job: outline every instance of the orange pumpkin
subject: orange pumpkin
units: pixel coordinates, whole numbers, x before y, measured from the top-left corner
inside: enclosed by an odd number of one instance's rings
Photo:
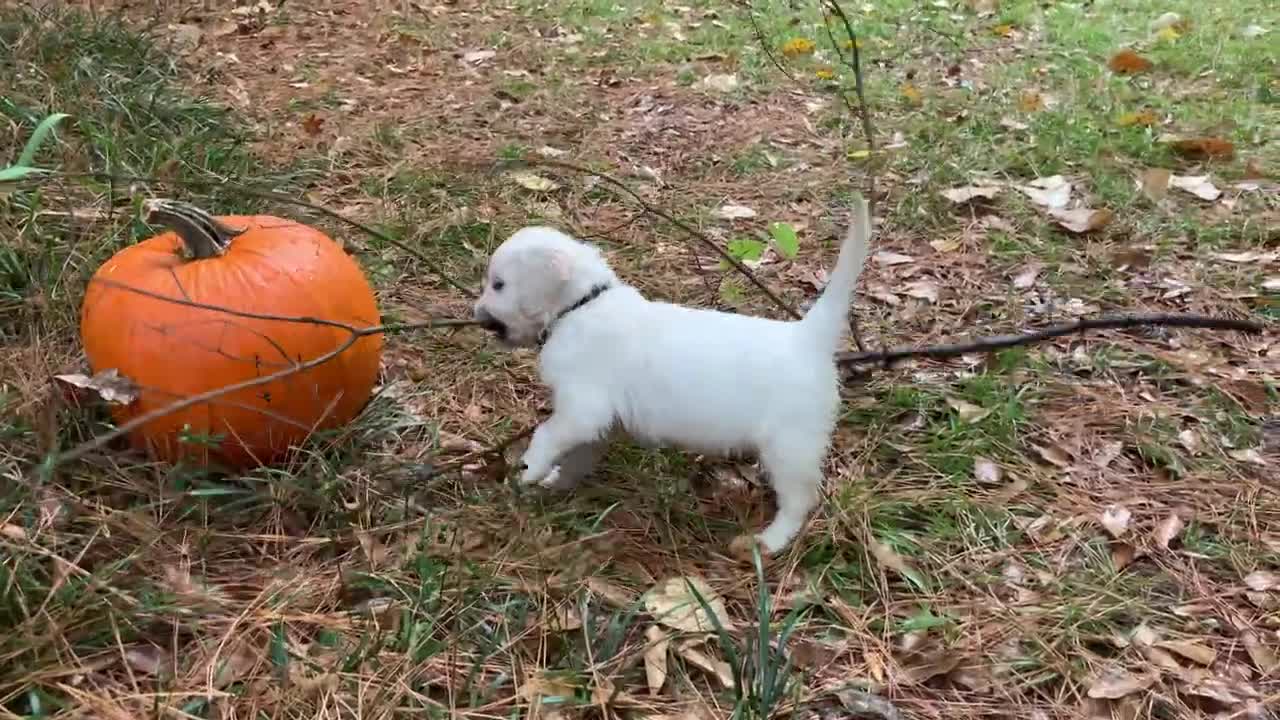
[[[81,340],[94,373],[113,368],[139,386],[137,400],[112,408],[118,423],[194,395],[271,374],[331,352],[352,336],[342,327],[235,316],[219,310],[172,303],[163,296],[241,312],[287,317],[309,317],[362,328],[377,325],[380,317],[372,289],[357,263],[324,233],[293,221],[270,216],[213,216],[184,203],[156,199],[147,203],[148,219],[162,222],[172,230],[123,249],[101,266],[90,281],[81,309]],[[185,457],[205,464],[214,458],[236,470],[276,461],[313,432],[349,423],[368,401],[378,375],[382,348],[380,333],[362,337],[330,361],[274,381],[233,392],[146,423],[129,436],[134,446],[170,462]]]

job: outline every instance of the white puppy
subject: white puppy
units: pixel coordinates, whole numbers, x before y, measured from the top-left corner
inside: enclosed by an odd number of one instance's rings
[[[475,316],[508,347],[542,345],[539,360],[541,378],[552,390],[553,415],[537,428],[523,459],[521,483],[570,488],[594,468],[613,429],[619,428],[644,445],[668,444],[707,454],[753,453],[759,458],[776,493],[779,509],[775,518],[757,538],[768,554],[784,549],[801,528],[819,498],[823,465],[839,407],[839,375],[833,359],[845,333],[851,296],[868,251],[871,226],[866,200],[857,196],[852,223],[825,291],[800,321],[787,322],[648,301],[633,287],[620,281],[597,249],[548,227],[519,229],[493,253],[485,288],[475,307]]]

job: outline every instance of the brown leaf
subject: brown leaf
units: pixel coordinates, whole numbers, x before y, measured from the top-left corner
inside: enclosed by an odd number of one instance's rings
[[[677,643],[676,652],[687,662],[715,676],[725,688],[732,688],[735,684],[732,668],[725,662],[715,659],[695,648],[701,641],[696,639],[692,639]]]
[[[1017,189],[1038,205],[1052,210],[1065,208],[1071,198],[1072,184],[1059,174],[1042,178],[1038,178],[1025,185],[1020,185]]]
[[[1234,143],[1219,137],[1199,137],[1194,138],[1175,140],[1172,144],[1173,149],[1180,154],[1191,159],[1203,160],[1214,159],[1230,160],[1234,158],[1235,152]]]
[[[172,658],[166,651],[152,644],[141,644],[127,648],[124,653],[126,663],[134,670],[152,677],[168,676],[173,668]]]
[[[1144,195],[1157,204],[1167,196],[1172,174],[1168,169],[1160,168],[1147,168],[1139,178],[1139,185]]]
[[[1272,590],[1280,585],[1280,576],[1273,572],[1265,570],[1259,570],[1250,573],[1244,577],[1244,583],[1252,590],[1256,592],[1264,592]]]
[[[664,684],[667,676],[667,658],[670,642],[669,638],[658,626],[649,626],[646,631],[646,637],[650,643],[644,653],[644,660],[647,682],[650,694],[657,695]]]
[[[597,577],[592,577],[587,580],[587,586],[590,591],[604,599],[608,603],[616,608],[625,609],[630,607],[635,602],[635,596],[630,592]]]
[[[919,106],[923,104],[924,98],[924,94],[918,87],[911,83],[907,82],[902,85],[900,91],[901,95],[908,104],[914,106]]]
[[[894,571],[904,578],[909,579],[917,577],[918,573],[905,562],[890,546],[873,538],[868,538],[867,544],[872,554],[881,566]]]
[[[1166,640],[1158,642],[1156,646],[1165,649],[1191,661],[1204,665],[1211,665],[1216,657],[1216,651],[1212,648],[1197,642],[1188,640]]]
[[[1072,210],[1052,209],[1048,212],[1062,227],[1074,233],[1083,234],[1093,232],[1101,229],[1111,222],[1115,213],[1109,209],[1094,209],[1083,207]]]
[[[1033,286],[1039,274],[1043,270],[1043,265],[1039,263],[1030,263],[1017,275],[1013,279],[1013,286],[1017,289],[1026,289]]]
[[[1111,557],[1112,563],[1117,572],[1121,571],[1130,565],[1137,556],[1137,551],[1131,544],[1120,542],[1114,544],[1111,550]]]
[[[1102,525],[1112,537],[1119,539],[1128,531],[1128,527],[1131,517],[1131,512],[1126,508],[1121,505],[1112,505],[1104,510],[1100,517],[1100,521]]]
[[[1154,534],[1154,539],[1157,547],[1161,549],[1168,549],[1170,543],[1180,535],[1185,526],[1184,521],[1179,517],[1177,513],[1170,513],[1156,528]]]
[[[886,266],[893,266],[915,262],[915,258],[890,251],[878,251],[872,257],[878,264]]]
[[[324,123],[324,119],[319,117],[313,113],[308,115],[301,123],[304,130],[307,134],[313,136],[317,135],[322,131],[322,127]]]
[[[1222,195],[1222,191],[1212,184],[1209,180],[1209,176],[1186,176],[1170,175],[1169,186],[1196,196],[1204,200],[1212,201],[1216,200]]]
[[[987,417],[992,411],[961,399],[955,398],[947,398],[947,403],[952,409],[956,411],[961,421],[970,424],[976,423]]]
[[[658,583],[646,594],[644,602],[647,611],[659,622],[675,629],[690,632],[714,632],[716,627],[708,613],[690,587],[694,588],[706,603],[723,629],[731,629],[733,624],[729,617],[723,600],[705,580],[696,576],[684,577],[675,577]]]
[[[1241,635],[1241,641],[1255,665],[1264,676],[1268,676],[1275,672],[1280,665],[1275,652],[1264,644],[1255,632],[1247,631]]]
[[[1071,466],[1072,460],[1071,456],[1063,449],[1057,446],[1036,446],[1035,449],[1040,456],[1048,462],[1060,468],[1067,468]]]
[[[961,204],[970,202],[978,198],[990,200],[995,198],[1003,189],[999,186],[964,186],[941,191],[944,197],[954,203]]]
[[[118,369],[114,368],[107,368],[90,377],[80,374],[69,374],[55,375],[54,379],[73,387],[91,391],[99,396],[103,401],[114,404],[127,406],[135,401],[139,394],[139,388],[132,380],[119,374]]]
[[[1018,102],[1018,110],[1028,113],[1035,112],[1045,109],[1047,104],[1044,98],[1038,91],[1031,90],[1021,92]]]
[[[1001,482],[1003,475],[1002,469],[993,461],[984,457],[974,457],[974,477],[979,482],[989,484],[997,484]]]
[[[1130,49],[1124,49],[1114,54],[1108,62],[1108,67],[1114,72],[1118,74],[1130,75],[1148,71],[1153,67],[1153,63]]]
[[[940,290],[937,284],[928,280],[918,280],[906,284],[903,288],[903,293],[908,296],[924,300],[932,304],[936,303],[938,299]]]
[[[911,664],[904,668],[907,682],[917,684],[925,683],[932,678],[949,673],[959,666],[962,659],[961,655],[945,650],[939,650],[918,658]]]
[[[1144,690],[1154,684],[1159,677],[1157,673],[1149,673],[1137,675],[1119,668],[1112,668],[1092,679],[1087,690],[1087,694],[1090,698],[1101,699],[1118,699],[1137,692]]]

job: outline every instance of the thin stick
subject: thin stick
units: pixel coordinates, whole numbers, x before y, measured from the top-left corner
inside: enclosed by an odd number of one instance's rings
[[[800,319],[801,315],[777,295],[741,262],[705,234],[657,207],[651,205],[625,183],[606,173],[563,161],[539,158],[531,158],[522,160],[508,162],[553,167],[595,177],[625,193],[647,212],[666,221],[710,248],[746,278],[778,307],[793,319]]]
[[[976,352],[989,353],[1006,348],[1031,344],[1054,338],[1093,330],[1124,329],[1145,326],[1183,327],[1235,331],[1257,334],[1264,330],[1263,324],[1253,321],[1185,314],[1133,314],[1118,316],[1084,319],[1072,323],[1057,325],[1038,331],[1017,335],[995,336],[966,343],[950,344],[875,352],[839,353],[835,359],[842,365],[878,365],[882,368],[889,368],[899,361],[910,358],[946,359]]]
[[[204,180],[200,179],[180,180],[169,180],[153,177],[120,175],[102,172],[79,172],[47,171],[46,175],[54,175],[69,178],[88,178],[108,182],[156,184],[185,187],[225,187],[247,196],[271,200],[308,209],[343,223],[372,237],[395,247],[419,260],[437,277],[470,299],[477,297],[474,292],[451,277],[434,261],[421,251],[387,234],[321,205],[275,191],[258,189],[225,180]]]

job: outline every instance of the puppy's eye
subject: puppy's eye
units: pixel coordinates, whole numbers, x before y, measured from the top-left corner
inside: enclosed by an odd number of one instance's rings
[[[492,283],[492,289],[496,292],[501,291],[505,286],[505,282],[499,279],[495,279]]]

